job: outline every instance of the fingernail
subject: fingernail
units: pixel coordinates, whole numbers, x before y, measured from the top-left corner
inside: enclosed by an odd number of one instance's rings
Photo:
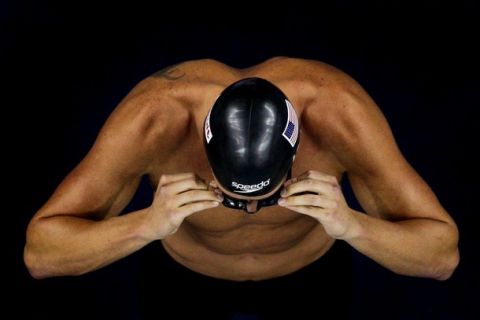
[[[281,192],[281,196],[285,196],[286,194],[286,189],[283,189]]]
[[[285,204],[286,200],[284,199],[279,199],[278,202],[279,205],[281,205]]]
[[[225,200],[224,199],[223,195],[217,195],[217,198],[221,201]]]

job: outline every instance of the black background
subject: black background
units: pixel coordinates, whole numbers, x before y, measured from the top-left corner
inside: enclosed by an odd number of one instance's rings
[[[452,278],[445,282],[397,276],[354,251],[359,317],[373,316],[406,319],[479,319],[480,286],[476,226],[478,195],[475,154],[479,145],[474,125],[479,105],[479,63],[480,5],[475,1],[455,1],[441,6],[435,2],[369,2],[343,1],[309,4],[298,2],[261,7],[259,2],[226,3],[219,5],[204,3],[148,6],[137,2],[101,6],[97,4],[77,6],[73,3],[2,1],[0,5],[0,55],[2,86],[1,104],[4,153],[4,228],[6,253],[5,290],[8,295],[7,304],[19,317],[52,319],[77,317],[124,319],[135,319],[136,299],[129,277],[136,269],[139,252],[99,271],[77,278],[69,277],[37,281],[29,276],[22,261],[26,225],[34,213],[46,200],[61,180],[86,154],[106,118],[123,96],[141,79],[163,67],[186,60],[211,57],[236,67],[246,67],[274,56],[281,55],[321,60],[342,69],[353,77],[368,91],[387,117],[402,152],[433,189],[444,206],[458,223],[460,234],[461,263]],[[151,197],[144,183],[127,210],[148,205]],[[359,207],[346,184],[345,192],[352,207]]]

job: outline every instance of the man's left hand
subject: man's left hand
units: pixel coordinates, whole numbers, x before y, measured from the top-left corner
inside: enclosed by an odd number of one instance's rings
[[[308,215],[318,220],[323,226],[326,232],[332,237],[338,239],[346,239],[353,236],[358,228],[358,223],[355,217],[356,213],[350,209],[346,202],[339,184],[336,177],[316,171],[310,170],[299,176],[285,182],[282,197],[279,201],[279,205],[300,213]]]

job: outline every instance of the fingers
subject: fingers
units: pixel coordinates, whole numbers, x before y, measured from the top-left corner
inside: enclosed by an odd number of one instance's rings
[[[306,179],[308,178],[333,183],[337,183],[337,181],[336,177],[319,171],[312,170],[308,170],[299,176],[300,180]]]
[[[169,195],[174,195],[190,190],[207,190],[207,186],[205,182],[196,176],[190,176],[184,179],[175,180],[175,181],[161,187],[160,190],[163,193]]]
[[[200,202],[196,202],[187,204],[178,209],[178,213],[180,217],[181,216],[182,220],[187,217],[196,212],[216,207],[220,204],[216,201],[202,201]]]
[[[279,205],[288,207],[293,206],[305,206],[322,208],[327,209],[335,209],[337,205],[337,202],[327,197],[321,195],[305,194],[307,195],[294,196],[279,200]],[[295,207],[295,212],[297,209]]]
[[[312,217],[318,220],[319,210],[324,210],[318,208],[306,206],[296,206],[291,208],[294,209],[295,212],[301,213]]]
[[[214,188],[218,188],[218,185],[215,180],[212,180],[211,182],[210,180],[209,187]]]
[[[207,185],[205,181],[193,173],[180,173],[182,174],[166,175],[162,175],[159,184],[160,188],[157,189],[159,199],[164,199],[166,207],[171,208],[172,212],[176,212],[173,218],[176,220],[182,221],[184,216],[187,216],[195,212],[216,206],[223,201],[223,197],[218,189],[214,189],[214,184]]]
[[[191,172],[186,172],[188,173],[170,174],[163,174],[160,178],[158,186],[162,186],[178,181],[189,179],[193,179],[198,178],[195,174]]]
[[[305,192],[313,192],[318,194],[325,195],[332,197],[336,196],[340,189],[338,185],[328,182],[319,180],[309,179],[310,178],[302,180],[296,181],[292,181],[292,183],[284,187],[284,192],[281,193],[282,198],[288,197],[294,194]]]
[[[174,198],[174,207],[180,207],[190,203],[202,201],[210,201],[223,202],[223,196],[218,194],[213,191],[197,190],[192,190],[182,193]]]
[[[336,177],[319,171],[313,170],[309,170],[304,172],[298,176],[293,178],[289,180],[286,181],[289,182],[292,180],[296,181],[303,180],[309,178],[317,180],[320,180],[333,183],[337,181]]]

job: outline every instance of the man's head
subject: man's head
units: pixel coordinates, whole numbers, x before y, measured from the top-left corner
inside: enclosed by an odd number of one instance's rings
[[[210,165],[220,188],[223,192],[225,199],[224,204],[239,209],[247,209],[237,206],[241,200],[258,200],[267,198],[273,201],[272,195],[276,195],[290,170],[298,147],[299,139],[299,124],[295,110],[283,92],[274,85],[266,80],[258,78],[247,78],[236,82],[226,88],[217,99],[206,117],[204,125],[204,144]],[[269,205],[267,200],[258,205]]]

